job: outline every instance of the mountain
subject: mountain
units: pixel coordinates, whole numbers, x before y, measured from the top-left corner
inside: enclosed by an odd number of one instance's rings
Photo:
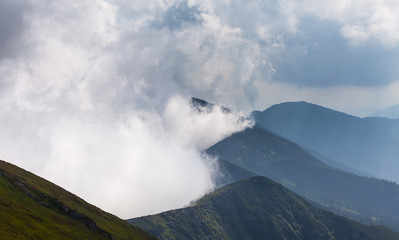
[[[228,184],[252,177],[257,176],[257,174],[244,168],[240,167],[225,160],[221,159],[219,159],[217,163],[218,169],[218,173],[215,178],[214,181],[217,189]]]
[[[319,160],[334,168],[340,169],[352,173],[363,176],[374,177],[374,176],[369,173],[365,172],[363,172],[354,168],[348,166],[341,162],[339,162],[315,151],[311,149],[305,147],[301,145],[299,145],[300,147],[306,151]]]
[[[399,175],[397,174],[399,169],[399,119],[394,120],[385,118],[360,118],[309,103],[303,102],[291,102],[275,105],[262,112],[253,112],[253,116],[257,124],[304,147],[336,161],[349,168],[344,169],[350,171],[355,168],[359,172],[364,172],[377,177],[394,181],[399,182]]]
[[[359,176],[331,167],[317,159],[294,143],[273,134],[258,126],[254,127],[235,134],[219,142],[207,150],[208,154],[215,155],[232,163],[260,175],[268,177],[300,195],[334,212],[368,224],[382,224],[395,230],[399,231],[399,187],[396,183]]]
[[[2,240],[13,239],[156,239],[153,236],[143,230],[129,224],[113,215],[107,213],[48,181],[4,161],[0,161],[0,235]]]
[[[369,117],[382,117],[394,119],[398,119],[399,117],[399,104],[397,104],[390,107],[383,109],[377,111],[370,115],[372,116]]]
[[[132,219],[128,222],[139,226],[155,235],[160,239],[229,239],[233,240],[258,239],[288,239],[292,240],[299,239],[383,239],[399,239],[399,234],[383,227],[367,226],[336,215],[327,211],[318,209],[282,186],[264,177],[255,177],[231,184],[208,195],[199,200],[194,206],[170,211],[155,215]]]
[[[225,113],[231,113],[232,111],[228,108],[221,105],[217,105],[206,101],[201,99],[192,97],[190,103],[192,108],[200,112],[205,111],[211,111],[217,106]]]

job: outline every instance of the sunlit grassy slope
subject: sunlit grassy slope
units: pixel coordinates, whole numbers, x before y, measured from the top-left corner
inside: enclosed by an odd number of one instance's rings
[[[113,215],[85,202],[85,201],[48,181],[22,169],[6,162],[0,160],[0,239],[4,240],[25,239],[155,239],[155,237],[140,229],[129,224]]]

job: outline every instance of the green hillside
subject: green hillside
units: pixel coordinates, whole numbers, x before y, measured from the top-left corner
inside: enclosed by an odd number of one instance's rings
[[[208,149],[208,153],[216,155],[233,163],[256,173],[270,178],[305,198],[309,199],[334,212],[368,224],[381,224],[399,231],[399,186],[392,182],[363,177],[332,168],[312,156],[294,143],[277,136],[259,127],[255,127],[233,135]]]
[[[141,239],[155,239],[155,237],[140,229],[132,226],[124,221],[94,206],[87,203],[83,200],[46,180],[4,161],[0,161],[0,239],[4,240],[27,239]]]
[[[318,208],[314,207],[298,196],[280,185],[264,177],[252,177],[226,186],[206,196],[198,201],[195,206],[166,212],[160,214],[128,220],[133,224],[140,226],[155,235],[160,239],[229,239],[233,240],[258,239],[288,239],[292,240],[301,239],[373,239],[378,240],[383,239],[387,240],[399,239],[399,234],[383,227],[374,227],[361,224]]]

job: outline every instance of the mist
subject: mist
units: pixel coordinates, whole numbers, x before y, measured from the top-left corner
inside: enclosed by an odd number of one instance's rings
[[[0,104],[1,144],[0,158],[18,165],[52,181],[92,203],[123,218],[135,217],[185,206],[214,188],[214,176],[217,172],[216,160],[203,153],[206,148],[235,132],[240,131],[251,125],[250,121],[243,120],[239,113],[226,113],[217,105],[210,111],[199,111],[191,106],[191,93],[175,81],[179,62],[169,61],[168,56],[180,56],[171,46],[170,36],[150,25],[136,32],[129,19],[118,20],[118,7],[105,1],[62,2],[56,1],[33,1],[19,8],[22,2],[15,3],[6,1],[1,3],[13,9],[19,19],[25,19],[24,25],[13,26],[15,17],[9,19],[7,28],[20,27],[13,37],[20,42],[18,51],[1,55],[0,79]],[[1,40],[9,45],[9,40]]]
[[[238,114],[226,114],[217,106],[211,111],[199,112],[192,108],[188,99],[178,96],[172,96],[165,105],[163,112],[131,110],[117,115],[101,108],[89,111],[80,109],[66,110],[60,107],[50,110],[20,110],[2,113],[1,122],[3,128],[0,140],[2,147],[1,158],[10,161],[28,169],[56,183],[102,208],[124,218],[144,215],[182,207],[199,198],[212,189],[214,176],[217,172],[216,159],[207,156],[202,151],[223,138],[250,125],[250,121],[243,121]]]

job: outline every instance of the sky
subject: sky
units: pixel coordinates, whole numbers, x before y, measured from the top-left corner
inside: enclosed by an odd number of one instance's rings
[[[327,1],[305,0],[265,0],[187,0],[0,0],[0,158],[19,165],[56,183],[104,209],[124,218],[140,216],[185,206],[214,188],[213,180],[217,172],[216,159],[203,154],[203,150],[233,133],[251,126],[251,120],[244,121],[239,117],[284,101],[307,101],[363,117],[379,110],[399,103],[399,4],[393,0],[337,0]],[[190,107],[189,97],[196,97],[231,108],[235,112],[226,114],[217,106],[211,111],[196,111]]]

